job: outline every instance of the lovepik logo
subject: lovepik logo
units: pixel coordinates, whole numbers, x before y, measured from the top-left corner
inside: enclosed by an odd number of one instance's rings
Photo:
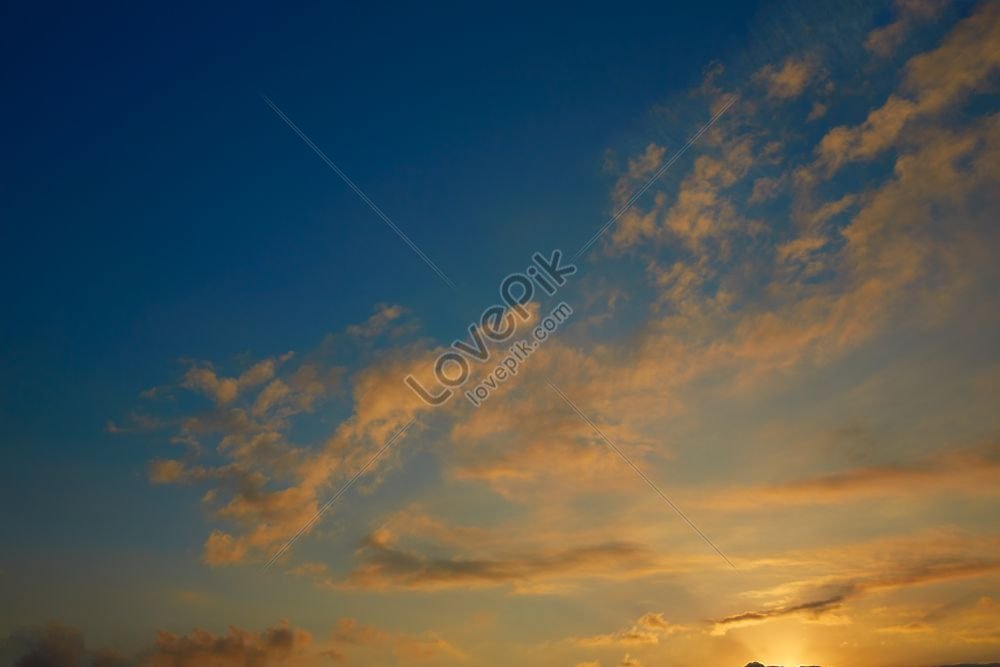
[[[453,396],[454,390],[467,382],[472,372],[472,363],[487,363],[492,355],[489,343],[503,343],[515,335],[518,325],[531,319],[531,314],[526,306],[533,300],[537,287],[551,297],[567,282],[566,277],[578,272],[574,264],[561,265],[562,252],[556,248],[547,259],[538,251],[532,255],[533,262],[524,271],[510,274],[501,282],[499,290],[502,304],[494,304],[482,312],[479,322],[469,324],[469,341],[455,340],[450,349],[437,356],[432,372],[438,385],[429,390],[412,375],[407,375],[405,381],[412,391],[428,405],[437,406],[444,404]],[[572,309],[564,301],[535,328],[533,340],[523,340],[511,346],[501,363],[489,375],[494,379],[491,388],[495,388],[497,380],[501,382],[511,375],[516,375],[518,365],[567,318],[573,313]],[[477,401],[467,392],[471,402],[478,406],[488,392]]]

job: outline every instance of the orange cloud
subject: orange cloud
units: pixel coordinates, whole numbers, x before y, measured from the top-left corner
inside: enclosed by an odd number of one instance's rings
[[[934,19],[948,4],[946,0],[896,0],[895,4],[896,14],[895,20],[888,24],[870,32],[864,45],[867,49],[878,56],[885,57],[891,56],[903,42],[916,25]]]
[[[648,612],[642,616],[630,627],[613,633],[580,638],[573,641],[581,646],[598,647],[618,645],[643,645],[658,644],[663,636],[686,630],[686,626],[673,624],[667,621],[661,613]]]
[[[874,497],[912,497],[925,498],[934,493],[989,495],[1000,494],[1000,446],[991,445],[964,450],[940,452],[918,461],[854,469],[839,473],[825,474],[805,479],[769,485],[735,489],[715,494],[697,502],[710,506],[733,510],[753,511],[767,505],[823,504],[862,500]]]
[[[786,59],[779,69],[769,64],[754,74],[754,79],[765,87],[767,96],[776,99],[791,99],[799,96],[804,92],[807,85],[817,74],[817,66],[813,59],[792,56]]]
[[[906,64],[903,82],[898,92],[891,95],[883,106],[871,112],[863,124],[854,127],[842,126],[832,129],[823,139],[817,149],[820,165],[830,173],[849,161],[871,159],[897,142],[905,125],[913,121],[945,111],[975,92],[986,92],[994,87],[994,75],[1000,64],[1000,6],[992,2],[984,2],[969,16],[952,29],[937,49],[914,57]]]

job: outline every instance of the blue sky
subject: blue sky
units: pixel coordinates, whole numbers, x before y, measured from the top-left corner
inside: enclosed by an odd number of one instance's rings
[[[71,471],[57,482],[40,462],[54,459],[71,469],[116,467],[120,476],[101,476],[112,499],[132,498],[130,514],[109,525],[108,537],[156,507],[136,503],[129,473],[144,465],[148,453],[105,434],[105,422],[131,406],[136,392],[177,371],[177,358],[232,358],[241,353],[268,354],[314,344],[327,334],[368,316],[374,302],[402,303],[419,310],[431,333],[446,338],[477,314],[505,273],[521,267],[533,249],[581,243],[606,220],[604,152],[612,142],[628,142],[627,129],[670,89],[684,89],[699,78],[702,64],[744,37],[753,9],[736,2],[724,14],[708,7],[667,10],[653,6],[627,16],[601,7],[576,8],[569,27],[563,9],[531,10],[531,21],[498,7],[427,12],[397,7],[376,11],[317,5],[286,13],[267,6],[217,9],[81,8],[47,12],[25,8],[6,25],[7,88],[15,93],[5,112],[4,280],[10,286],[3,338],[3,435],[19,465],[8,468],[7,491],[46,511],[42,526],[30,520],[40,542],[70,548],[71,525],[104,517],[110,500],[92,502]],[[450,292],[264,105],[257,92],[271,96],[461,287],[459,295]],[[84,515],[64,518],[65,504],[73,498]],[[18,525],[18,511],[3,523]],[[51,494],[68,484],[75,492]]]

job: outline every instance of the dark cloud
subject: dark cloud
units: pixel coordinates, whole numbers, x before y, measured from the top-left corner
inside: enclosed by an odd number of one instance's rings
[[[0,662],[13,667],[119,667],[125,665],[125,660],[117,653],[108,649],[93,651],[87,650],[82,633],[75,628],[53,622],[41,628],[14,632],[0,644]]]
[[[797,614],[812,614],[818,616],[839,606],[847,598],[847,594],[842,594],[825,599],[811,601],[793,605],[758,611],[749,611],[732,615],[716,621],[717,625],[725,625],[768,620],[772,618]]]
[[[276,667],[285,663],[286,659],[303,651],[311,642],[311,636],[304,631],[290,627],[286,622],[282,622],[259,633],[245,631],[231,626],[226,635],[215,635],[207,631],[196,629],[186,636],[163,631],[158,633],[153,645],[129,659],[110,649],[87,650],[83,635],[78,629],[57,623],[51,623],[41,628],[12,633],[0,646],[0,664],[16,667]]]
[[[828,584],[817,589],[819,593],[806,601],[796,604],[738,613],[714,621],[715,633],[724,633],[727,628],[757,623],[784,616],[799,615],[818,617],[836,609],[849,600],[874,591],[901,588],[949,580],[986,575],[1000,571],[1000,560],[973,558],[951,558],[924,562],[897,563],[898,572],[883,574]]]
[[[1000,473],[1000,444],[990,441],[973,447],[939,451],[910,462],[853,468],[845,471],[816,476],[772,485],[747,487],[717,494],[708,504],[734,510],[756,509],[765,504],[823,504],[850,501],[880,496],[925,495],[936,492],[948,492],[972,495],[996,495],[995,483]]]
[[[527,554],[513,555],[507,558],[432,558],[396,547],[388,535],[377,532],[364,541],[358,553],[363,563],[351,573],[346,584],[363,588],[380,588],[391,587],[432,589],[459,586],[522,585],[544,576],[555,576],[566,574],[606,573],[609,569],[626,569],[631,565],[647,561],[649,555],[646,549],[640,545],[622,542],[612,542]]]
[[[242,630],[232,626],[226,635],[215,635],[207,631],[196,629],[188,635],[179,635],[168,632],[158,633],[154,646],[143,653],[138,660],[139,667],[270,667],[278,665],[294,654],[298,653],[311,643],[311,636],[305,631],[293,628],[284,621],[277,625],[258,633]]]

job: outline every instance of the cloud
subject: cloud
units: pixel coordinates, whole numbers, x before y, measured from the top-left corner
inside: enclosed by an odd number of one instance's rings
[[[731,230],[739,223],[739,217],[730,200],[723,195],[725,191],[746,176],[754,160],[754,151],[767,150],[757,146],[747,137],[740,137],[724,143],[716,155],[701,155],[695,158],[692,172],[682,180],[672,203],[664,192],[658,192],[653,195],[654,206],[646,212],[637,206],[630,207],[619,219],[610,235],[612,248],[621,251],[646,241],[663,242],[676,239],[696,251],[703,249],[706,242]],[[624,206],[629,191],[619,186],[612,195],[615,207]]]
[[[754,80],[761,84],[765,87],[767,97],[782,100],[796,98],[804,92],[808,83],[817,75],[818,69],[814,59],[793,56],[786,59],[780,68],[769,64],[754,74]]]
[[[616,201],[625,202],[631,197],[636,186],[642,185],[662,164],[667,151],[666,147],[651,142],[646,147],[644,152],[628,160],[627,168],[625,172],[617,181],[614,188],[613,195]]]
[[[12,634],[0,644],[0,661],[13,667],[291,667],[298,664],[315,665],[320,654],[314,651],[313,638],[309,633],[283,621],[258,633],[230,626],[226,634],[217,634],[197,628],[185,636],[165,631],[158,632],[151,644],[128,656],[107,648],[94,651],[86,649],[83,635],[78,629],[53,622],[41,628]]]
[[[776,249],[776,260],[781,263],[798,262],[805,262],[812,254],[821,249],[829,243],[829,239],[819,235],[813,236],[803,236],[779,245]]]
[[[830,107],[826,104],[817,101],[813,103],[810,111],[806,119],[809,122],[817,120],[825,116]]]
[[[902,85],[880,107],[870,112],[865,121],[857,126],[839,126],[829,131],[817,147],[819,166],[829,174],[848,162],[871,159],[897,143],[904,128],[910,123],[946,111],[976,92],[986,92],[995,88],[995,75],[1000,63],[1000,4],[985,1],[974,12],[950,31],[938,48],[911,58],[905,66]]]
[[[852,469],[844,472],[824,474],[804,479],[724,491],[707,497],[703,502],[708,506],[723,508],[733,511],[753,511],[765,506],[781,505],[827,504],[861,500],[877,497],[910,497],[927,498],[929,494],[940,493],[987,496],[1000,494],[1000,446],[990,444],[966,449],[938,452],[919,460],[901,463]]]
[[[435,351],[421,342],[355,361],[332,382],[330,365],[302,354],[241,385],[242,373],[201,362],[211,373],[185,385],[213,404],[203,411],[183,413],[178,436],[205,444],[203,458],[160,458],[150,465],[151,482],[206,486],[205,502],[216,524],[206,529],[203,560],[217,566],[264,559],[308,521],[320,504],[396,430],[411,419],[438,429],[428,441],[443,469],[440,486],[427,493],[440,517],[409,510],[378,519],[352,558],[300,563],[292,556],[288,568],[330,592],[463,591],[567,593],[580,583],[643,582],[631,590],[657,589],[671,573],[685,572],[677,587],[710,588],[716,559],[678,556],[687,529],[666,512],[600,438],[544,384],[555,382],[653,479],[716,489],[728,471],[709,462],[768,464],[764,454],[743,446],[758,409],[792,421],[816,418],[795,408],[848,382],[838,361],[852,361],[848,376],[858,376],[858,358],[875,359],[887,331],[916,335],[965,295],[968,284],[988,285],[995,237],[993,221],[1000,121],[987,115],[938,113],[985,86],[981,71],[949,90],[933,62],[960,62],[962,29],[982,49],[982,9],[934,49],[909,61],[899,88],[861,124],[829,131],[818,148],[811,132],[840,113],[816,114],[808,132],[788,131],[769,115],[795,112],[798,123],[812,100],[787,105],[763,102],[804,98],[820,74],[811,61],[790,57],[738,92],[717,91],[695,103],[711,108],[727,95],[741,102],[621,220],[606,242],[612,258],[638,268],[643,285],[626,285],[632,300],[613,335],[597,338],[582,330],[549,342],[484,410],[450,406],[430,418],[399,380],[408,372],[428,367]],[[876,443],[885,463],[756,484],[707,497],[707,519],[738,547],[740,569],[785,581],[783,590],[749,591],[762,599],[736,602],[747,591],[727,590],[707,627],[721,632],[782,618],[837,623],[867,594],[992,573],[992,565],[966,552],[940,553],[924,542],[910,546],[914,554],[932,553],[925,563],[897,556],[883,563],[868,552],[784,553],[748,515],[727,516],[745,508],[831,504],[886,497],[911,499],[950,494],[964,502],[986,498],[996,482],[996,458],[985,449],[920,457],[908,453],[890,457],[892,443]],[[449,659],[451,644],[432,633],[406,635],[353,622],[337,628],[326,655],[343,660],[382,650],[406,659]],[[657,643],[684,644],[691,634],[655,613],[583,638],[572,627],[557,633],[578,646],[636,651]],[[609,192],[616,211],[678,148],[645,141]],[[356,348],[368,349],[404,322],[396,306],[379,306],[369,320],[346,330]],[[832,173],[841,165],[881,155],[892,147],[897,153],[860,179]],[[795,169],[815,168],[819,158],[832,177],[803,188]],[[331,421],[298,426],[334,397],[350,404],[319,412]],[[829,542],[842,545],[858,528],[832,525]],[[311,444],[293,439],[303,429],[321,435]],[[368,477],[376,483],[393,461],[391,456]],[[517,522],[489,524],[511,512]]]
[[[576,644],[588,647],[598,647],[620,645],[651,645],[658,644],[663,636],[686,630],[686,626],[673,624],[667,621],[661,613],[649,612],[640,617],[628,628],[612,633],[580,638],[573,640]]]
[[[723,634],[731,628],[756,624],[770,619],[793,615],[811,615],[817,617],[828,611],[839,608],[846,598],[846,594],[841,594],[824,599],[807,601],[802,603],[756,611],[746,611],[723,618],[715,622],[713,634]]]
[[[0,643],[0,661],[12,667],[124,667],[125,663],[124,658],[111,649],[87,650],[82,632],[75,628],[52,622],[40,628],[12,633]]]
[[[734,225],[691,245],[676,243],[665,249],[641,242],[628,247],[648,262],[649,288],[660,290],[671,308],[662,315],[652,314],[624,342],[613,340],[590,346],[553,342],[532,359],[538,374],[517,379],[516,394],[498,397],[490,410],[461,415],[450,433],[456,454],[448,459],[454,480],[484,483],[513,503],[527,504],[529,498],[568,506],[586,494],[629,494],[628,475],[598,438],[536,378],[551,379],[644,468],[664,464],[675,451],[670,427],[690,414],[699,417],[693,397],[765,395],[771,387],[791,388],[790,378],[823,377],[833,363],[897,327],[926,326],[942,305],[959,298],[969,279],[982,281],[990,270],[987,256],[972,246],[990,246],[990,220],[980,202],[990,201],[996,170],[997,121],[986,115],[949,128],[923,126],[909,135],[885,181],[831,183],[829,200],[797,211],[797,219],[756,228]],[[832,498],[866,497],[894,475],[901,475],[900,487],[924,474],[918,468],[938,462],[903,462],[898,469],[858,471],[847,479],[812,479]],[[696,172],[725,186],[753,174],[710,157],[711,163],[694,158],[689,172],[677,174],[682,184]],[[634,228],[625,238],[683,238],[663,224],[671,202],[651,195],[655,226]],[[728,126],[710,150],[742,144]],[[755,135],[750,144],[762,148],[772,137]],[[802,265],[816,265],[818,270],[789,273]],[[672,258],[690,249],[684,260],[660,261],[661,256]],[[959,485],[965,469],[946,484]],[[399,548],[406,555],[419,557],[420,551]],[[738,188],[725,195],[738,202]],[[602,474],[607,482],[592,484]]]
[[[881,634],[898,635],[923,635],[929,633],[945,633],[960,637],[971,643],[984,643],[999,640],[1000,636],[995,626],[997,606],[993,599],[988,596],[962,597],[944,604],[936,604],[929,610],[926,604],[908,605],[885,610],[905,621],[891,625],[879,627],[876,631]]]
[[[213,399],[216,403],[223,405],[232,402],[243,391],[260,385],[270,380],[274,376],[277,366],[292,357],[290,352],[280,357],[264,359],[249,367],[238,376],[234,377],[228,377],[220,376],[211,364],[196,364],[190,367],[185,374],[181,384],[183,388],[199,392]]]
[[[164,631],[159,632],[152,647],[142,653],[138,662],[140,667],[276,667],[287,664],[289,660],[302,654],[313,642],[309,633],[291,626],[284,621],[259,633],[250,632],[231,626],[226,635],[217,635],[204,630],[194,630],[188,635],[180,635]]]
[[[384,520],[359,545],[352,568],[342,573],[337,565],[311,561],[292,568],[289,572],[307,578],[320,588],[338,591],[429,591],[494,589],[519,594],[562,594],[603,581],[624,582],[654,576],[725,567],[715,563],[715,557],[698,549],[695,553],[659,552],[643,540],[650,534],[663,534],[662,522],[649,523],[647,516],[621,517],[612,525],[599,515],[568,517],[560,512],[523,514],[518,520],[487,526],[457,524],[432,517],[415,507],[397,513]],[[658,627],[652,614],[642,620],[646,631],[676,632],[680,626]],[[616,534],[631,536],[632,541],[616,540]]]
[[[832,550],[827,556],[835,567],[853,569],[853,574],[825,577],[786,584],[768,593],[783,599],[793,593],[800,600],[729,615],[713,621],[712,633],[719,636],[734,628],[755,625],[777,618],[792,616],[814,621],[840,623],[844,620],[833,614],[847,603],[870,594],[963,579],[990,576],[1000,572],[1000,560],[995,555],[1000,537],[938,534],[877,541],[857,547]],[[811,559],[824,558],[819,554],[812,554]]]
[[[412,331],[417,325],[415,321],[402,325],[398,324],[399,320],[409,313],[408,309],[398,305],[381,303],[376,305],[375,312],[361,325],[351,325],[346,328],[346,333],[350,336],[360,338],[373,338],[386,333],[397,336],[408,331]]]
[[[766,379],[778,380],[794,371],[822,367],[871,340],[904,317],[914,318],[958,297],[970,276],[986,276],[988,260],[967,242],[991,237],[989,222],[977,202],[989,199],[996,167],[990,147],[996,143],[997,121],[985,117],[962,129],[928,131],[898,159],[894,176],[866,193],[847,192],[802,214],[801,234],[782,238],[781,229],[765,230],[777,242],[764,254],[752,243],[746,256],[735,258],[731,265],[678,261],[663,267],[651,259],[649,277],[673,307],[663,318],[653,318],[623,346],[605,344],[584,355],[553,344],[540,353],[539,364],[600,425],[614,430],[613,438],[627,445],[644,442],[638,420],[666,419],[685,410],[685,387],[706,385],[714,378],[724,378],[719,387],[727,392],[762,391]],[[496,406],[489,416],[473,415],[473,421],[455,429],[456,436],[503,439],[503,453],[488,468],[480,457],[478,467],[464,466],[494,483],[506,463],[508,481],[559,470],[558,460],[574,467],[591,454],[579,446],[558,451],[585,427],[558,419],[558,407],[543,396],[545,386],[531,390],[533,400],[510,400]],[[798,276],[783,272],[789,264],[816,265]],[[937,206],[949,211],[945,217],[929,214]],[[812,279],[821,269],[829,274],[822,281]],[[962,264],[951,264],[951,256],[966,258]],[[925,289],[931,283],[942,290],[934,294]]]
[[[107,420],[105,426],[105,432],[113,434],[147,433],[158,430],[166,426],[163,421],[143,412],[134,411],[126,417],[125,422],[117,422],[113,420]]]
[[[881,57],[887,57],[893,54],[904,41],[913,28],[921,23],[931,21],[945,9],[949,3],[945,0],[896,0],[895,5],[896,18],[890,23],[870,32],[865,42],[865,47],[871,52]]]
[[[784,179],[779,177],[760,177],[755,180],[749,203],[758,203],[770,200],[778,196],[784,184]]]
[[[728,393],[763,390],[766,381],[776,382],[795,372],[822,367],[868,342],[904,318],[939,317],[940,306],[958,298],[971,276],[985,276],[990,260],[975,248],[991,235],[988,217],[977,203],[989,199],[996,167],[993,151],[1000,125],[988,116],[960,129],[927,131],[897,161],[894,175],[868,192],[847,192],[802,213],[796,236],[783,236],[780,229],[762,231],[749,253],[726,264],[679,260],[664,266],[651,258],[647,275],[671,309],[664,317],[650,319],[624,344],[606,343],[587,351],[551,342],[532,359],[533,366],[567,392],[617,442],[642,458],[648,452],[669,453],[662,440],[648,435],[671,418],[684,413],[690,386],[713,387]],[[452,440],[461,444],[452,467],[458,480],[481,480],[508,497],[523,497],[522,490],[570,493],[597,470],[613,470],[614,455],[586,434],[590,431],[536,379],[526,375],[517,379],[517,396],[501,397],[487,410],[469,415],[453,427]],[[774,243],[763,253],[758,242],[769,232]],[[947,216],[931,215],[938,206],[949,212]],[[822,271],[828,274],[823,280],[813,280]],[[790,276],[788,267],[802,270]],[[554,477],[568,482],[557,486]]]
[[[991,143],[997,125],[984,119],[947,130],[923,127],[907,138],[888,181],[790,211],[791,226],[745,218],[746,198],[772,204],[795,166],[775,175],[788,138],[756,117],[750,91],[725,92],[715,83],[707,106],[724,98],[741,100],[690,156],[687,173],[678,162],[676,182],[653,187],[648,208],[634,207],[611,233],[610,248],[638,254],[651,292],[650,317],[625,340],[571,346],[554,339],[531,360],[535,373],[518,375],[488,409],[472,412],[452,406],[436,414],[453,421],[444,441],[449,481],[486,485],[507,500],[631,492],[631,473],[538,379],[551,377],[642,465],[662,463],[672,455],[671,444],[657,435],[664,425],[693,409],[689,389],[735,393],[755,390],[804,368],[818,368],[869,341],[890,326],[901,312],[919,313],[920,287],[932,284],[946,290],[973,266],[948,267],[948,256],[966,256],[964,243],[983,227],[982,215],[960,205],[983,197],[992,183]],[[398,379],[427,367],[435,351],[415,343],[359,366],[347,383],[351,407],[320,444],[307,446],[291,441],[297,423],[339,390],[344,370],[333,381],[332,369],[306,354],[302,360],[268,358],[239,373],[223,373],[207,361],[190,368],[180,387],[210,397],[212,408],[181,417],[177,439],[213,445],[213,460],[159,458],[150,465],[151,482],[208,486],[204,502],[219,525],[211,527],[204,546],[204,561],[218,566],[267,557],[311,519],[323,499],[360,468],[393,432],[427,410]],[[530,581],[533,587],[560,574],[535,563],[603,542],[595,538],[560,548],[537,548],[499,558],[458,551],[453,559],[431,559],[414,547],[371,543],[360,550],[352,583],[374,586],[447,586],[449,581]],[[942,83],[935,61],[960,62],[971,43],[983,46],[983,8],[953,30],[938,49],[910,60],[898,100],[933,107]],[[775,99],[796,94],[819,74],[815,61],[798,55],[762,72],[759,81]],[[619,206],[671,155],[666,147],[651,142],[632,159],[611,192],[612,205]],[[348,329],[347,338],[374,338],[402,320],[403,309],[382,304],[366,322]],[[959,89],[974,90],[983,76],[981,66]],[[875,125],[887,127],[894,108],[889,103]],[[927,214],[943,206],[955,221]],[[866,142],[847,138],[846,154]]]
[[[349,381],[353,408],[320,445],[308,447],[295,444],[290,436],[303,421],[322,422],[313,416],[318,405],[341,396],[345,369],[326,358],[322,349],[293,362],[291,353],[258,361],[236,377],[224,377],[208,362],[192,365],[176,389],[205,395],[214,403],[207,409],[189,408],[189,401],[181,402],[182,413],[169,421],[180,426],[172,439],[190,445],[187,459],[155,458],[149,465],[149,480],[155,484],[208,485],[202,499],[214,517],[228,525],[213,527],[203,547],[203,561],[216,567],[269,557],[313,518],[322,502],[335,486],[357,473],[390,436],[428,409],[400,379],[413,372],[422,377],[432,365],[434,351],[415,345],[394,355],[384,355],[355,372]],[[367,335],[397,319],[403,309],[385,305],[356,333]],[[199,461],[205,444],[214,444],[212,461]],[[369,470],[370,479],[378,479],[378,467]]]
[[[395,536],[383,529],[368,536],[358,551],[360,563],[340,585],[348,588],[371,589],[411,589],[434,590],[454,588],[490,587],[507,585],[528,592],[536,589],[540,580],[578,577],[605,577],[627,572],[632,568],[650,568],[651,560],[648,550],[637,544],[611,542],[545,550],[499,557],[430,557],[395,546]]]

